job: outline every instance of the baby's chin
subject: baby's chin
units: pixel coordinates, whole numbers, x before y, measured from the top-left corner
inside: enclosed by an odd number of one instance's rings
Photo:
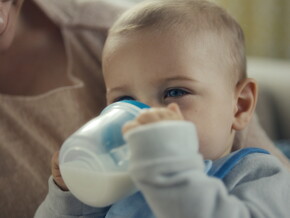
[[[216,151],[214,146],[211,146],[211,149],[210,147],[206,149],[204,149],[200,148],[200,151],[199,151],[202,155],[205,161],[206,160],[213,160],[213,161],[224,157],[231,153],[231,147],[220,149],[222,150]]]

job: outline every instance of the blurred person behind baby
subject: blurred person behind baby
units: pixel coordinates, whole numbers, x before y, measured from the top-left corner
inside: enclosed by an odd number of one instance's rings
[[[0,137],[0,182],[1,192],[0,205],[1,217],[32,217],[37,207],[43,199],[47,190],[47,182],[50,172],[50,159],[53,153],[69,135],[91,118],[97,115],[105,104],[105,98],[103,80],[101,72],[101,54],[108,29],[116,18],[126,8],[114,5],[104,0],[89,1],[69,0],[0,0]]]

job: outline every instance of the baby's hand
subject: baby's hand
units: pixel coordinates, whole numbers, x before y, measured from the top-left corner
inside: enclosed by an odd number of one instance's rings
[[[167,106],[168,107],[162,108],[152,108],[144,110],[142,113],[133,120],[126,123],[123,127],[123,134],[127,133],[126,132],[139,126],[147,124],[161,121],[166,120],[182,120],[184,119],[182,114],[180,111],[179,107],[176,103],[172,103]]]
[[[56,184],[60,189],[64,191],[68,191],[68,189],[66,185],[67,184],[65,184],[60,172],[59,163],[58,156],[59,158],[59,151],[58,151],[56,152],[55,152],[52,158],[51,163],[51,168],[53,179]]]

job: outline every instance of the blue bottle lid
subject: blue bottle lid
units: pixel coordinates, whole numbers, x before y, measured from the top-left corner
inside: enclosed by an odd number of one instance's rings
[[[141,109],[144,109],[149,108],[151,107],[141,102],[133,100],[123,100],[119,102],[121,102],[128,103],[138,107]]]

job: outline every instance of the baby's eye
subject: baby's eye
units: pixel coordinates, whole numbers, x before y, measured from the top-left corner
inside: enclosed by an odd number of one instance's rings
[[[116,98],[114,102],[116,102],[126,100],[135,100],[133,97],[129,96],[123,96]]]
[[[171,97],[175,98],[183,96],[189,93],[189,92],[186,91],[182,89],[178,88],[171,88],[173,89],[169,89],[165,91],[164,98]]]

